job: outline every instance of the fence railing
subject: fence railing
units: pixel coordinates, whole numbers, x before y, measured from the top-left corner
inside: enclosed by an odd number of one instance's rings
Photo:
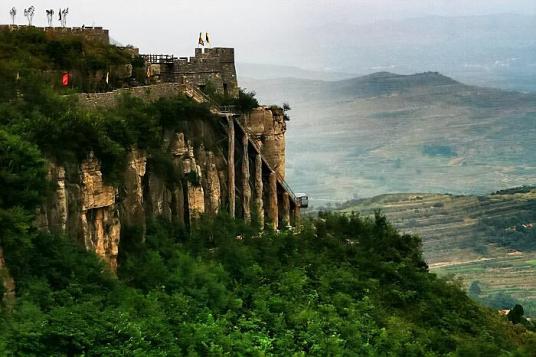
[[[174,63],[174,61],[178,59],[176,57],[172,55],[154,54],[141,54],[143,55],[139,55],[147,62],[153,64],[170,63]]]

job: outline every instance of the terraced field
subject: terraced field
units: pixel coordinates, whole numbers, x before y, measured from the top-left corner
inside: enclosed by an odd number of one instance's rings
[[[365,215],[373,214],[374,210],[381,209],[393,224],[404,232],[417,234],[422,237],[424,254],[430,269],[440,275],[453,274],[461,278],[467,286],[477,280],[481,289],[480,298],[489,298],[500,292],[510,295],[525,304],[536,304],[536,190],[521,189],[502,192],[486,196],[461,196],[438,194],[393,194],[383,195],[368,199],[352,201],[343,206],[342,211],[346,212],[355,211]]]

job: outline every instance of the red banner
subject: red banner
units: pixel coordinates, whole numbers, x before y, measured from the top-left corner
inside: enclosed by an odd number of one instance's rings
[[[64,72],[62,75],[62,84],[65,88],[66,87],[70,84],[70,76],[68,72]]]

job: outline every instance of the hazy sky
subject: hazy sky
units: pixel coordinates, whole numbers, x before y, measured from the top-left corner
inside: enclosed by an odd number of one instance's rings
[[[101,26],[110,29],[111,37],[123,44],[134,44],[144,52],[172,53],[181,56],[191,55],[200,31],[208,31],[213,39],[214,45],[236,47],[239,61],[270,63],[283,63],[268,55],[274,50],[281,56],[282,51],[275,48],[279,41],[287,43],[293,32],[302,32],[311,29],[311,36],[315,36],[314,28],[329,29],[329,25],[342,23],[359,24],[374,22],[379,20],[418,17],[429,15],[454,16],[468,16],[501,13],[536,14],[536,0],[313,0],[155,0],[151,1],[129,0],[40,0],[33,3],[37,7],[33,25],[46,25],[45,9],[69,7],[68,25],[75,26]],[[14,5],[18,10],[17,23],[22,24],[26,22],[23,13],[24,7],[30,6],[33,2],[26,0],[0,0],[0,23],[10,23],[9,10]],[[55,18],[56,27],[58,23],[56,13]]]

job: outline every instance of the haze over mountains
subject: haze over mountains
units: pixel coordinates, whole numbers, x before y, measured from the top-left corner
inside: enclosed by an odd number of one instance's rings
[[[469,86],[438,73],[430,72],[406,76],[383,72],[343,81],[326,81],[301,79],[241,80],[243,86],[256,89],[261,100],[266,103],[290,102],[293,109],[287,135],[287,178],[296,190],[309,193],[314,204],[343,201],[353,197],[370,197],[378,194],[398,192],[439,192],[461,194],[481,194],[515,186],[535,184],[536,178],[536,141],[536,94],[530,94]]]
[[[369,24],[358,25],[343,23],[336,23],[297,30],[283,39],[276,37],[280,44],[270,57],[274,64],[300,67],[294,74],[283,70],[278,75],[276,69],[270,78],[292,77],[314,79],[342,79],[338,78],[322,78],[317,75],[306,75],[302,70],[320,71],[329,74],[334,72],[356,76],[382,71],[409,74],[426,71],[436,71],[470,84],[528,91],[536,89],[536,38],[530,34],[536,33],[536,17],[510,14],[458,17],[446,17],[434,16],[400,20],[387,20]],[[255,72],[247,69],[242,73],[243,66],[239,66],[239,72],[244,76],[261,79],[266,78],[266,69]],[[260,50],[276,47],[268,39],[260,39],[265,45]],[[252,62],[253,54],[238,57],[241,61]]]

